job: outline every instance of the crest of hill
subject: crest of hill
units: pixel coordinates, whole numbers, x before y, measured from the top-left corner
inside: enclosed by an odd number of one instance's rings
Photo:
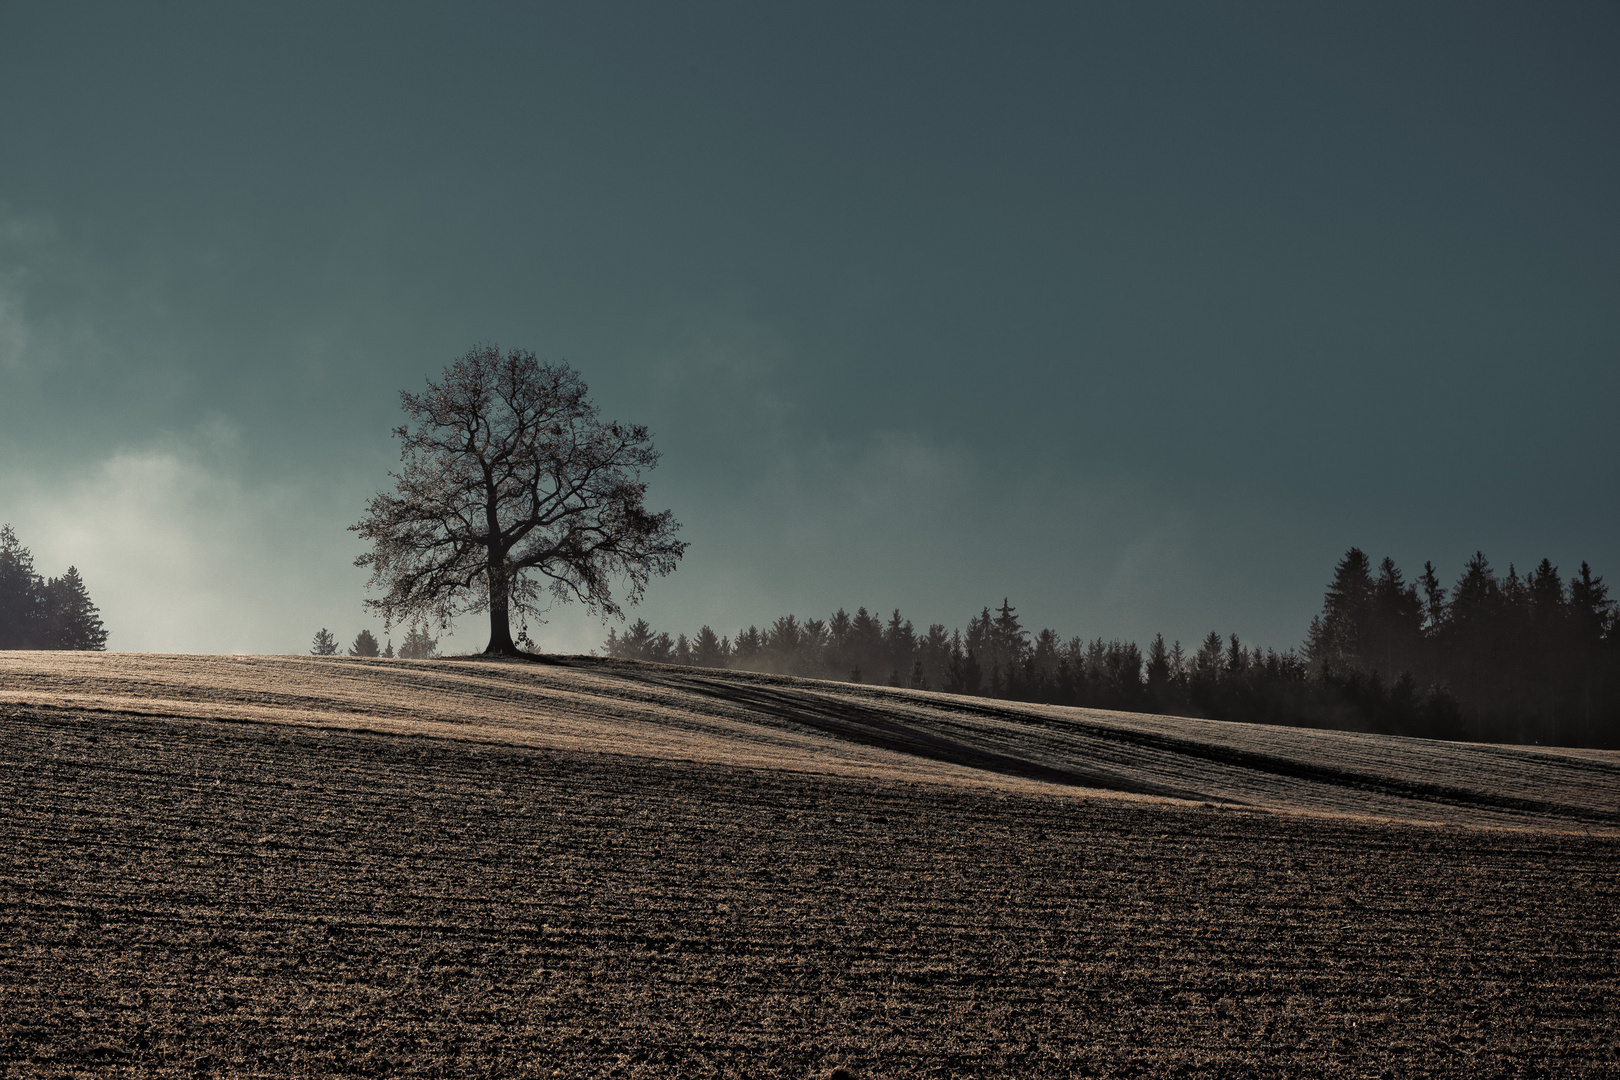
[[[409,661],[316,657],[0,652],[0,717],[60,709],[115,721],[119,714],[365,731],[387,736],[425,736],[537,749],[555,749],[879,780],[998,788],[1079,800],[1102,798],[1194,800],[1267,811],[1360,816],[1400,821],[1620,833],[1620,752],[1458,743],[1015,703],[911,690],[584,657],[559,658],[546,664],[476,659]]]

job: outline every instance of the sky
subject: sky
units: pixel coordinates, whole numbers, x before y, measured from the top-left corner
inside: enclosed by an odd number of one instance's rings
[[[120,651],[299,652],[323,625],[345,640],[370,627],[353,525],[398,462],[399,401],[478,342],[526,349],[579,370],[605,418],[648,424],[664,460],[649,477],[649,506],[674,510],[690,550],[632,613],[673,634],[866,608],[952,628],[1008,597],[1028,626],[1088,637],[1198,641],[1212,629],[1280,650],[1298,645],[1346,548],[1392,556],[1410,578],[1430,559],[1448,582],[1479,549],[1502,571],[1547,559],[1620,578],[1620,7],[1610,4],[578,4],[81,4],[0,2],[0,510],[47,575],[78,565]],[[532,636],[549,651],[588,652],[607,635],[600,617],[562,606]],[[488,622],[471,616],[440,647],[481,650]]]

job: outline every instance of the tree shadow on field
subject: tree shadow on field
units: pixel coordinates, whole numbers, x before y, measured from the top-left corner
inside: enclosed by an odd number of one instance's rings
[[[688,677],[670,681],[684,691],[745,708],[784,725],[810,729],[845,742],[871,746],[926,759],[1024,779],[1070,786],[1181,798],[1202,798],[1196,792],[1126,778],[1103,770],[1091,770],[1042,762],[945,734],[905,718],[898,710],[878,708],[843,699],[827,698],[801,687],[776,688],[756,684]]]

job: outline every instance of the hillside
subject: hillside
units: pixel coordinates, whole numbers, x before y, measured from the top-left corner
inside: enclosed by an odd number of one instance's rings
[[[427,1076],[814,1077],[842,1065],[865,1077],[1610,1075],[1620,1027],[1620,754],[1424,742],[1025,706],[907,691],[576,658],[552,663],[0,653],[0,1077]]]
[[[1620,753],[1434,741],[1021,704],[881,687],[578,657],[545,664],[459,660],[417,662],[274,656],[234,657],[75,653],[0,653],[0,705],[184,719],[210,719],[441,738],[534,749],[555,749],[863,778],[958,784],[1069,795],[1132,794],[1295,812],[1348,814],[1404,821],[1610,831],[1620,827]]]

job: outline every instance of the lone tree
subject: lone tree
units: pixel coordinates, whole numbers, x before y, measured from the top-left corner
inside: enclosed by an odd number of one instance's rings
[[[458,614],[488,610],[491,635],[485,654],[520,655],[511,632],[511,614],[543,621],[542,595],[581,602],[606,616],[623,616],[611,588],[614,577],[626,580],[625,604],[639,601],[650,578],[672,572],[687,545],[674,537],[678,527],[670,511],[646,511],[641,474],[659,461],[645,426],[602,422],[579,375],[565,363],[539,363],[529,351],[501,352],[492,345],[468,350],[420,395],[402,392],[402,406],[413,423],[395,428],[403,463],[394,494],[380,493],[369,502],[364,519],[350,527],[373,545],[355,564],[372,569],[368,587],[384,593],[365,604],[382,615],[387,626],[423,617],[444,628]]]

